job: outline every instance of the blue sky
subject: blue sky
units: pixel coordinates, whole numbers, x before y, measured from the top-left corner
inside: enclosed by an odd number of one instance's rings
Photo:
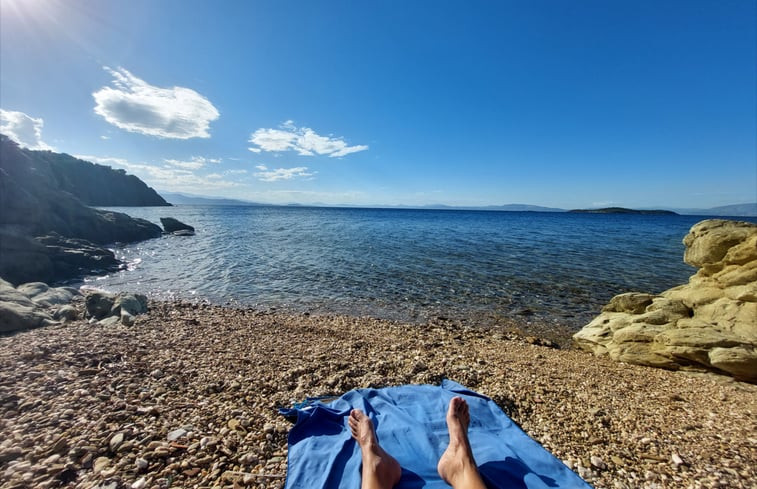
[[[157,189],[274,203],[491,205],[517,203],[571,208],[616,205],[632,207],[704,207],[757,201],[757,15],[754,1],[623,1],[589,0],[317,2],[305,1],[0,0],[0,102],[2,131],[32,148],[49,148],[128,170]]]

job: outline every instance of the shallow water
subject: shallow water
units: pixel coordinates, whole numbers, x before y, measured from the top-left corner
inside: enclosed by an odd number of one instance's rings
[[[138,291],[160,299],[204,299],[214,303],[319,312],[332,312],[420,322],[435,316],[492,324],[512,319],[561,324],[576,330],[590,320],[613,295],[627,291],[659,292],[686,281],[695,269],[683,263],[682,237],[703,217],[680,216],[498,212],[474,211],[223,206],[177,206],[167,207],[113,209],[160,224],[159,217],[171,216],[197,228],[195,237],[170,236],[113,248],[119,258],[128,263],[128,269],[102,277],[88,277],[85,284],[111,291]]]

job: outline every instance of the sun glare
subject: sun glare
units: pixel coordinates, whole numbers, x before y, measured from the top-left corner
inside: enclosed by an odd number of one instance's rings
[[[54,18],[60,4],[59,0],[0,0],[0,13],[3,23],[8,23],[21,21],[26,22],[39,21],[48,18]]]
[[[40,2],[35,0],[0,0],[0,14],[4,16],[11,15],[17,15],[26,13],[26,12],[35,10]]]

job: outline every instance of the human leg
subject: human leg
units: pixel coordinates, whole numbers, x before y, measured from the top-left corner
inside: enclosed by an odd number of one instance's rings
[[[348,422],[352,435],[361,448],[362,464],[361,489],[391,489],[399,480],[401,476],[401,469],[397,461],[379,445],[372,422],[368,416],[360,410],[355,409],[350,412]]]
[[[446,418],[450,437],[449,445],[440,459],[437,468],[441,477],[455,489],[486,489],[478,471],[472,452],[467,433],[470,418],[469,409],[466,401],[460,397],[454,397],[449,404]]]

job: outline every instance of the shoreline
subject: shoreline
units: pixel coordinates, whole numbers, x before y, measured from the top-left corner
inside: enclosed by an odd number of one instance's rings
[[[574,349],[559,350],[533,344],[512,333],[470,328],[454,324],[411,325],[362,317],[289,313],[230,308],[199,303],[151,301],[149,314],[137,316],[134,326],[102,326],[81,320],[0,337],[0,440],[0,470],[6,487],[51,487],[66,481],[69,487],[89,488],[101,483],[118,482],[113,487],[231,487],[235,480],[243,487],[283,488],[286,471],[286,437],[290,424],[275,411],[309,397],[341,394],[351,389],[416,383],[437,384],[445,376],[492,398],[522,429],[597,488],[749,487],[757,477],[757,441],[754,434],[754,415],[757,411],[757,387],[710,375],[695,375],[618,363]]]
[[[292,316],[330,317],[339,316],[374,320],[391,324],[399,324],[420,327],[431,325],[453,328],[467,328],[498,333],[507,333],[563,349],[573,349],[573,335],[600,313],[601,307],[584,321],[580,321],[581,326],[566,325],[559,316],[540,313],[526,309],[507,314],[477,310],[472,310],[462,313],[446,309],[428,310],[412,315],[402,312],[363,308],[348,310],[334,307],[325,302],[319,306],[296,305],[284,302],[272,304],[268,303],[250,303],[236,300],[232,298],[224,301],[214,301],[206,297],[198,296],[189,297],[178,295],[166,297],[147,293],[146,296],[151,303],[188,304],[204,307],[211,307],[237,311],[254,311],[258,313]],[[121,293],[130,293],[129,289],[98,288],[95,282],[72,281],[67,283],[60,283],[51,286],[70,286],[79,289],[83,294],[93,291],[99,291],[116,294]]]

